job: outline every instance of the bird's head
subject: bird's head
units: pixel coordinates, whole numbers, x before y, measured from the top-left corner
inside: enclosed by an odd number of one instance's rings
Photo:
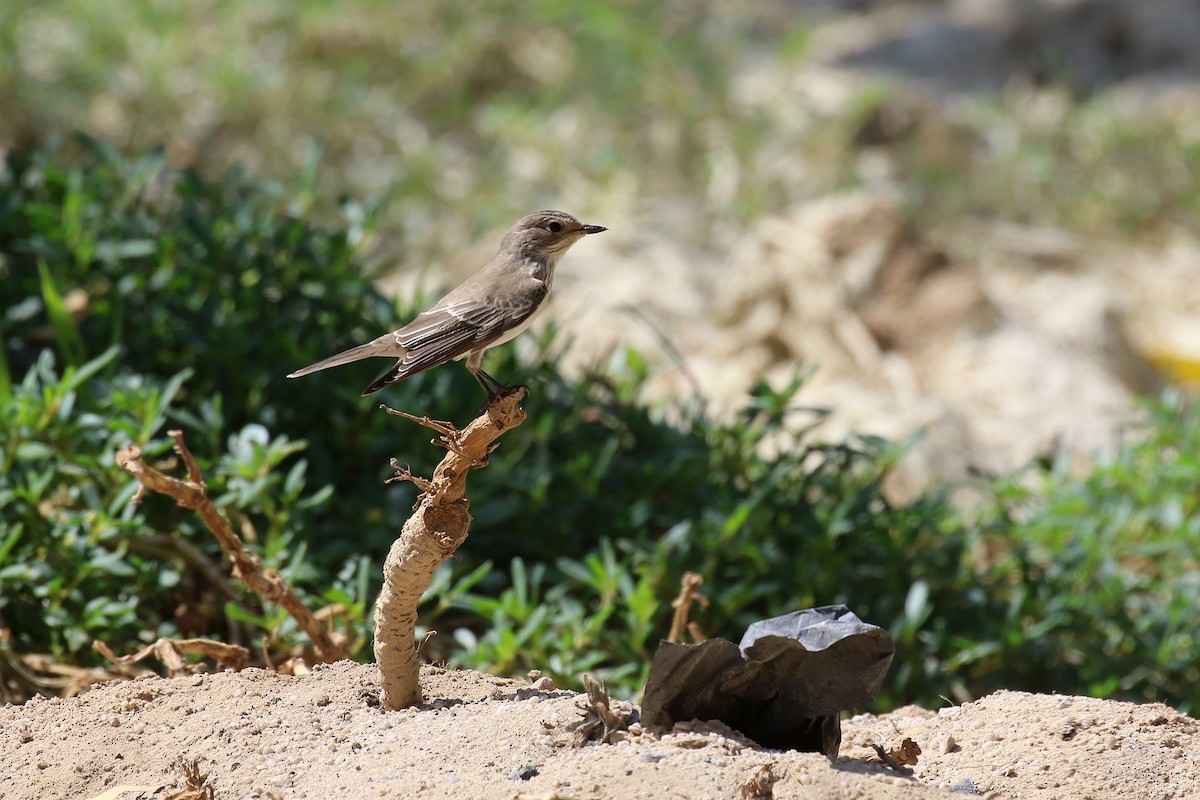
[[[514,225],[503,238],[502,249],[510,249],[541,260],[556,261],[576,242],[587,235],[603,232],[608,229],[601,226],[584,224],[572,216],[561,211],[545,210],[525,216]]]

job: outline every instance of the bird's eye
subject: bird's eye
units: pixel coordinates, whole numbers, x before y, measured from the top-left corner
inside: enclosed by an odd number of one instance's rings
[[[560,233],[563,229],[563,225],[558,222],[552,222],[548,224],[547,228],[550,232],[555,234]]]

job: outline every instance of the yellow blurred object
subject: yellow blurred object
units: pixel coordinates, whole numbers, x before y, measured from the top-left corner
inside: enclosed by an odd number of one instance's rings
[[[1158,370],[1167,375],[1172,383],[1192,388],[1200,388],[1200,354],[1192,353],[1187,354],[1176,351],[1170,351],[1162,349],[1148,349],[1145,356]]]

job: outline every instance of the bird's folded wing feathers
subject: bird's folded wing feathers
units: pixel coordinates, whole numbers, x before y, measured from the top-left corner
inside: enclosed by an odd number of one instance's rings
[[[394,333],[396,342],[407,351],[401,360],[399,377],[406,377],[460,357],[486,346],[500,337],[507,331],[520,324],[536,311],[546,295],[545,285],[538,281],[532,291],[506,301],[460,301],[437,306],[421,314],[410,323]]]

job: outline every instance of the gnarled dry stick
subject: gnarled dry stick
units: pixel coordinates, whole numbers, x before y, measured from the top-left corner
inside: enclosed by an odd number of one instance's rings
[[[152,656],[167,666],[171,678],[192,674],[195,670],[184,661],[182,655],[197,654],[212,658],[224,666],[237,670],[243,669],[249,661],[249,653],[246,648],[207,639],[172,639],[163,637],[136,653],[118,657],[107,644],[99,640],[93,641],[93,648],[114,663],[125,665],[133,664]]]
[[[418,602],[431,583],[436,567],[465,541],[471,519],[466,496],[466,479],[470,468],[485,466],[494,442],[505,432],[521,424],[527,416],[519,404],[527,392],[522,387],[495,398],[484,413],[459,432],[448,424],[385,409],[438,431],[447,453],[429,481],[415,479],[407,469],[397,468],[396,479],[413,481],[422,491],[412,516],[407,521],[385,560],[383,587],[375,608],[374,652],[382,677],[381,703],[385,708],[398,709],[417,704],[421,698],[415,629]]]
[[[130,445],[116,455],[118,465],[136,477],[142,486],[174,498],[179,505],[194,510],[203,520],[230,558],[235,578],[242,581],[265,601],[280,604],[311,638],[318,658],[329,663],[346,657],[346,641],[342,634],[328,630],[292,591],[280,574],[273,570],[262,568],[258,557],[248,553],[228,523],[208,497],[197,466],[184,441],[182,431],[172,429],[169,433],[175,443],[174,449],[184,461],[190,478],[186,481],[170,477],[144,464],[139,447]]]

